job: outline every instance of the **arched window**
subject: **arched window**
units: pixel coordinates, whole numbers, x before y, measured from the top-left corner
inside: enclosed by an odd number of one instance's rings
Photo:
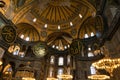
[[[25,56],[25,52],[19,52],[19,54],[17,54],[21,57],[24,57]]]
[[[88,47],[88,57],[93,57],[94,55],[91,50],[91,47]]]
[[[59,68],[58,71],[58,75],[62,75],[63,73],[63,68]]]
[[[14,45],[12,45],[8,48],[8,52],[13,53],[14,49]]]
[[[20,51],[20,47],[17,45],[16,45],[13,52],[13,55],[18,55],[19,51]]]
[[[19,51],[17,48],[13,53],[13,55],[18,55]]]
[[[3,73],[8,72],[12,72],[12,68],[10,64],[9,64],[4,68]]]
[[[49,72],[49,77],[53,77],[53,69],[54,68],[50,67]]]
[[[87,33],[86,35],[85,33],[84,38],[88,38],[89,37]]]
[[[59,66],[63,66],[64,64],[64,58],[63,57],[59,57],[58,60],[58,64]]]
[[[8,52],[13,54],[14,55],[18,55],[20,50],[20,45],[18,44],[14,44],[12,45],[8,48]]]
[[[96,74],[96,70],[95,67],[91,66],[90,65],[90,70],[91,74]]]
[[[93,57],[94,55],[92,52],[88,52],[88,57]]]
[[[95,36],[94,35],[93,31],[92,33],[91,31],[91,37]]]
[[[67,57],[67,64],[69,65],[71,61],[71,56],[69,54]]]
[[[71,75],[69,74],[71,74],[71,70],[69,66],[67,69],[67,74]]]
[[[50,58],[50,64],[54,64],[55,60],[55,58],[56,57],[52,56]]]
[[[3,73],[3,77],[7,77],[7,80],[11,78],[12,78],[12,66],[9,64],[4,68]]]

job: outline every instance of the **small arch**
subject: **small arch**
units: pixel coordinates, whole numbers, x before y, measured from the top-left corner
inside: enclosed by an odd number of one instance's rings
[[[55,57],[52,55],[50,58],[50,64],[54,64],[55,62]]]
[[[71,56],[69,54],[67,57],[67,64],[70,65],[71,61]]]

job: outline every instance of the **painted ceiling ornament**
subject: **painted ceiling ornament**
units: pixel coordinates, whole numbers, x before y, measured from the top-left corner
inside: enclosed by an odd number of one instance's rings
[[[46,1],[42,0],[38,0],[39,2],[39,8],[41,13],[43,13],[41,11],[44,11],[49,5],[56,6],[68,6],[69,8],[70,4],[70,0],[44,0]]]
[[[71,3],[70,4],[70,0],[49,0],[49,3],[54,6],[68,6],[69,7]]]
[[[41,36],[43,37],[47,37],[47,32],[45,31],[41,31]]]
[[[82,52],[83,44],[81,40],[80,39],[77,39],[73,40],[73,41],[70,47],[70,53],[76,55],[81,53]]]
[[[59,31],[58,25],[60,25],[60,31],[65,30],[71,29],[73,25],[74,26],[77,27],[76,29],[78,29],[78,26],[76,25],[79,23],[81,24],[84,19],[84,16],[87,16],[88,17],[92,15],[92,12],[96,12],[96,10],[88,1],[84,0],[38,0],[38,1],[34,8],[32,8],[31,13],[31,14],[39,19],[38,21],[41,26],[40,25],[41,30],[43,28],[42,24],[43,25],[47,24],[48,25],[47,30],[50,31]]]
[[[71,32],[71,33],[74,37],[77,33],[77,30],[76,29],[72,29]]]
[[[37,43],[36,45],[34,45],[32,49],[33,49],[33,53],[39,58],[45,56],[47,53],[47,48],[46,43],[42,42]]]
[[[16,37],[16,29],[11,25],[5,25],[2,29],[1,34],[4,41],[8,43],[13,43],[15,41]]]

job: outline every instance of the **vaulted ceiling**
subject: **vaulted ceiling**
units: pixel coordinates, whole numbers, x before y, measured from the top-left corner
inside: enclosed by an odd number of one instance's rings
[[[72,40],[78,38],[83,39],[87,34],[88,38],[92,35],[90,34],[96,35],[103,32],[105,28],[104,27],[104,23],[103,19],[100,15],[96,17],[96,13],[98,15],[98,11],[99,12],[102,0],[96,1],[98,0],[4,0],[5,4],[6,3],[5,7],[1,8],[0,11],[9,19],[15,24],[17,28],[18,36],[19,37],[25,40],[27,39],[30,41],[46,41],[48,45],[52,46],[56,45],[57,46],[62,45],[63,47],[61,48],[59,47],[60,51],[64,47],[68,45],[70,44]]]

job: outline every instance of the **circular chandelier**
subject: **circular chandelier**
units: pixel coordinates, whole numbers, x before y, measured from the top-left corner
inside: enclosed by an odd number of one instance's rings
[[[96,80],[94,79],[98,80],[101,80],[110,79],[110,77],[106,75],[100,75],[96,74],[94,75],[88,76],[88,79],[91,79]]]
[[[58,78],[63,79],[72,79],[74,77],[72,75],[66,74],[60,74],[62,75],[57,75]]]
[[[113,59],[107,58],[103,59],[102,59],[97,62],[94,62],[92,65],[98,69],[104,69],[108,72],[109,72],[110,75],[113,76],[112,72],[114,72],[112,71],[120,66],[120,59],[118,58]]]
[[[35,78],[25,77],[23,77],[22,80],[35,80]]]
[[[59,80],[56,78],[52,77],[48,77],[47,80]]]

